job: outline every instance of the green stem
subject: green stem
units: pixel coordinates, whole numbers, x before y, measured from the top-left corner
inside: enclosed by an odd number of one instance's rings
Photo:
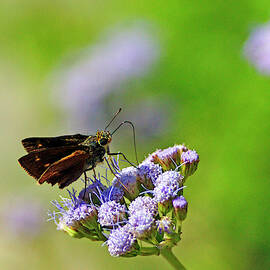
[[[165,249],[161,249],[160,253],[171,265],[175,270],[186,270],[186,269],[180,262],[177,258],[172,252],[172,249],[170,248],[163,248]]]

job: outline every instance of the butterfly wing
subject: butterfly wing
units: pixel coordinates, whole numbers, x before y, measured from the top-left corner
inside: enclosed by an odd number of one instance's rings
[[[54,163],[42,174],[38,180],[39,185],[45,182],[49,183],[52,185],[58,184],[61,189],[67,186],[78,179],[87,167],[87,162],[85,161],[89,158],[89,154],[83,150],[77,150],[70,154],[71,155],[66,156]]]
[[[85,135],[77,134],[73,135],[67,135],[55,137],[33,137],[27,138],[22,140],[22,144],[27,152],[29,153],[35,150],[42,149],[52,148],[64,146],[72,146],[77,145],[81,143],[86,140],[89,136]]]
[[[41,148],[41,149],[34,150],[28,154],[20,158],[18,161],[23,168],[24,168],[27,173],[36,179],[39,179],[42,174],[54,163],[60,160],[65,157],[70,155],[74,152],[78,150],[86,150],[85,147],[80,146],[76,145],[77,146],[69,146],[57,147],[45,149]]]

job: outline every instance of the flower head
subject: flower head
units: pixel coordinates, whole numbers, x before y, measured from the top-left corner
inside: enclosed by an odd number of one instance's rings
[[[80,199],[76,195],[76,193],[73,189],[73,192],[69,192],[70,198],[62,198],[62,202],[54,201],[52,203],[58,210],[57,214],[55,211],[49,213],[50,219],[54,220],[57,225],[57,229],[62,230],[66,232],[72,236],[80,238],[84,236],[84,231],[90,231],[87,229],[92,229],[96,228],[97,224],[97,211],[94,205],[87,204]]]
[[[156,186],[153,191],[154,197],[154,199],[158,202],[158,206],[160,214],[165,214],[170,210],[171,206],[171,201],[177,194],[182,188],[182,182],[183,176],[177,172],[173,171],[168,171],[163,173],[163,174],[159,176],[156,182]]]
[[[181,221],[182,221],[186,218],[187,214],[188,203],[184,197],[182,195],[174,199],[173,200],[172,202],[175,213],[177,218]]]
[[[108,248],[110,255],[116,257],[125,255],[133,251],[136,247],[136,238],[134,234],[130,231],[130,227],[127,223],[127,225],[112,230],[107,241]]]
[[[114,178],[111,185],[123,188],[125,197],[132,201],[133,200],[139,195],[140,191],[140,184],[139,180],[138,171],[136,168],[132,167],[127,167],[122,170],[122,171],[118,173],[117,177]]]
[[[123,221],[125,218],[126,211],[126,207],[117,202],[113,201],[109,201],[102,203],[98,211],[98,221],[101,225],[102,226],[112,226],[117,223]]]
[[[187,148],[183,145],[176,145],[160,151],[156,151],[155,154],[152,155],[152,159],[154,163],[156,163],[160,164],[165,171],[174,169],[181,164],[181,154],[186,151],[187,151]]]
[[[199,162],[199,156],[196,151],[192,150],[188,150],[187,152],[183,152],[181,156],[181,161],[183,165],[182,167],[181,165],[181,172],[185,177],[185,178],[192,175],[196,170]]]
[[[134,215],[137,211],[143,210],[148,211],[154,216],[155,216],[158,214],[158,210],[157,203],[155,200],[150,197],[146,196],[139,196],[134,201],[133,200],[129,206],[129,211],[130,215]]]
[[[162,175],[162,169],[160,165],[159,164],[155,164],[151,162],[143,162],[139,167],[139,172],[140,180],[139,180],[143,185],[144,187],[149,189],[153,189],[155,184],[156,180],[161,173]]]
[[[100,198],[102,194],[107,188],[107,187],[103,185],[99,179],[97,179],[94,181],[88,186],[79,193],[79,198],[83,200],[88,203],[94,203],[95,205],[99,205],[101,202]]]
[[[155,226],[155,220],[153,215],[151,212],[144,209],[143,209],[134,213],[130,216],[128,221],[130,225],[131,229],[131,231],[135,234],[137,238],[151,238],[151,235]]]

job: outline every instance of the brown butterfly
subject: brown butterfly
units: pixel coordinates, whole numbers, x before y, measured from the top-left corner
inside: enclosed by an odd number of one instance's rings
[[[52,185],[58,184],[61,189],[69,185],[80,177],[84,173],[89,170],[93,170],[97,164],[104,161],[104,157],[111,170],[111,168],[105,156],[107,153],[110,161],[110,156],[120,154],[132,165],[121,152],[117,153],[111,153],[109,149],[109,145],[112,139],[112,134],[121,126],[125,123],[128,123],[132,125],[134,132],[134,127],[132,123],[128,121],[123,122],[111,133],[105,130],[111,123],[121,110],[120,108],[103,132],[102,131],[97,131],[96,135],[92,136],[83,135],[79,134],[54,137],[34,137],[23,139],[22,144],[28,153],[28,154],[22,157],[18,160],[20,164],[26,171],[30,175],[36,179],[39,184],[46,182]],[[135,141],[135,132],[134,134],[134,143]]]

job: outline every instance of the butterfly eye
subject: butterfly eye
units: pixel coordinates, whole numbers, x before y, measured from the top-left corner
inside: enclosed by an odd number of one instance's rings
[[[106,145],[108,143],[108,139],[104,138],[101,138],[100,141],[100,145]]]

